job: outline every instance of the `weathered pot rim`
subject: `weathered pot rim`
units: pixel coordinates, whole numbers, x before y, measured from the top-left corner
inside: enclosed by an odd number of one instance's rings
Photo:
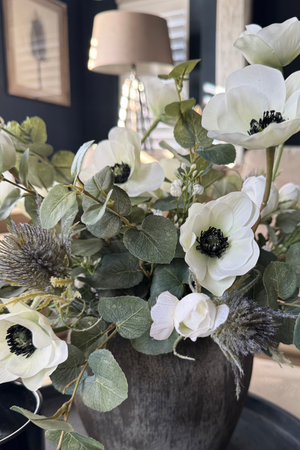
[[[17,381],[9,383],[11,384],[15,384],[21,386],[27,391],[33,395],[36,401],[36,407],[33,413],[38,413],[41,407],[42,403],[42,396],[40,392],[38,391],[30,391],[20,382]],[[20,427],[12,433],[9,435],[0,440],[0,446],[12,439],[21,433],[24,428],[30,423],[30,420],[28,420]]]

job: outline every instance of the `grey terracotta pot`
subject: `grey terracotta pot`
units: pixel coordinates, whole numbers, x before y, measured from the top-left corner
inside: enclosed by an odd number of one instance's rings
[[[109,342],[109,347],[127,377],[129,388],[129,398],[117,408],[110,412],[100,413],[86,407],[78,395],[76,403],[79,413],[89,435],[104,444],[106,450],[222,450],[226,448],[240,415],[247,393],[251,376],[253,358],[248,356],[244,361],[244,371],[243,388],[239,401],[236,400],[234,378],[231,366],[215,343],[209,338],[199,339],[194,343],[188,339],[179,345],[177,351],[182,354],[194,357],[196,361],[187,361],[170,354],[155,356],[149,356],[136,352],[131,346],[130,342],[118,337]]]

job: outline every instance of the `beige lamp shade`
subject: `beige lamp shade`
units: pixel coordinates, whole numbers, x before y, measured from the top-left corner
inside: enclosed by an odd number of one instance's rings
[[[89,58],[88,68],[93,71],[106,74],[119,75],[129,73],[134,65],[139,75],[144,74],[155,75],[168,73],[172,70],[173,66],[172,56],[166,20],[157,16],[140,13],[115,10],[100,13],[94,17],[94,21]]]

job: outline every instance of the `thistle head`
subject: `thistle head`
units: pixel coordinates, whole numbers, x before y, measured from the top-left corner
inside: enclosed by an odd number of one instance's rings
[[[45,291],[51,289],[51,277],[61,278],[65,278],[68,274],[69,269],[71,265],[70,252],[70,240],[57,235],[55,231],[46,230],[39,226],[35,226],[24,223],[16,225],[12,221],[12,225],[9,229],[9,234],[0,243],[0,281],[14,285],[23,286],[29,289],[37,289]]]

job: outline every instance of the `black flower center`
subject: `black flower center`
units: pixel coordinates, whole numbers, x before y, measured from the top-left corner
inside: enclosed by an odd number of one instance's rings
[[[28,329],[21,325],[16,324],[10,327],[7,331],[6,340],[11,352],[17,355],[22,355],[28,358],[35,352],[36,348],[33,344],[32,339],[32,332]]]
[[[216,227],[209,227],[209,229],[205,231],[201,231],[201,236],[196,239],[199,245],[196,246],[196,250],[200,251],[201,253],[206,255],[212,258],[216,257],[220,258],[221,256],[229,246],[227,237],[224,237],[223,232],[219,229],[214,228]]]
[[[113,166],[110,168],[114,171],[113,172],[115,179],[115,184],[119,184],[124,183],[128,180],[130,174],[130,170],[131,170],[128,164],[122,162],[121,164],[117,163]]]
[[[250,129],[248,132],[249,135],[252,135],[262,131],[270,124],[273,123],[280,123],[284,121],[280,112],[275,112],[275,110],[270,110],[272,111],[265,111],[263,114],[263,118],[258,121],[256,119],[252,119],[250,123]]]

